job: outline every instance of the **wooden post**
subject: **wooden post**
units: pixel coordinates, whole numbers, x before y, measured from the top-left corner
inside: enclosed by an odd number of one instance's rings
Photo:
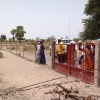
[[[54,65],[55,53],[55,41],[52,41],[51,44],[51,69],[54,69]]]
[[[0,42],[0,48],[2,51],[2,39]]]
[[[95,46],[95,60],[94,64],[95,62],[94,67],[94,86],[98,88],[99,86],[100,88],[100,41],[97,41],[96,39]]]
[[[17,41],[15,41],[16,47],[16,56],[17,54]]]
[[[6,51],[7,49],[7,39],[6,41]]]
[[[24,40],[23,42],[23,59],[24,57]]]
[[[36,62],[36,48],[37,48],[35,44],[34,47],[34,48],[35,60],[32,60]]]
[[[10,41],[10,53],[11,51],[11,39]]]

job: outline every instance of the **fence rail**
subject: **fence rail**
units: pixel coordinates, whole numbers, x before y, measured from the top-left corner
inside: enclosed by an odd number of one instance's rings
[[[22,42],[21,44],[17,41],[4,41],[0,42],[0,47],[2,50],[6,50],[14,54],[27,59],[33,61],[35,61],[35,56],[36,46],[32,43],[34,42]]]

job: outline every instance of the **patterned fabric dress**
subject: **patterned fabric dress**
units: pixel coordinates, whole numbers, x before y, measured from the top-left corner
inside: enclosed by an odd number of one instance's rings
[[[90,50],[86,48],[84,51],[85,53],[83,64],[83,69],[93,69],[93,62],[91,50]]]

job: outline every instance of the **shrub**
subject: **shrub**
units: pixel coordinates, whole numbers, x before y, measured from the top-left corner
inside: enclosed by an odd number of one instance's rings
[[[0,53],[0,58],[4,57],[3,56],[3,53],[1,51]]]
[[[17,48],[13,46],[12,45],[11,50],[15,50]]]
[[[24,51],[33,51],[34,50],[34,46],[28,45],[24,45]]]

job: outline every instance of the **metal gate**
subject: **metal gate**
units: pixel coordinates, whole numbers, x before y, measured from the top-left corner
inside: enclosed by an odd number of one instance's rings
[[[64,62],[63,63],[59,63],[57,57],[56,52],[54,54],[54,70],[61,73],[66,75],[70,75],[80,79],[85,82],[89,83],[93,83],[94,81],[94,70],[93,69],[91,70],[87,70],[83,69],[82,64],[80,68],[77,66],[76,61],[77,60],[76,57],[75,44],[68,44],[64,45],[64,46],[66,50],[66,53],[64,53]],[[55,44],[54,49],[56,51],[56,47],[57,47]]]

